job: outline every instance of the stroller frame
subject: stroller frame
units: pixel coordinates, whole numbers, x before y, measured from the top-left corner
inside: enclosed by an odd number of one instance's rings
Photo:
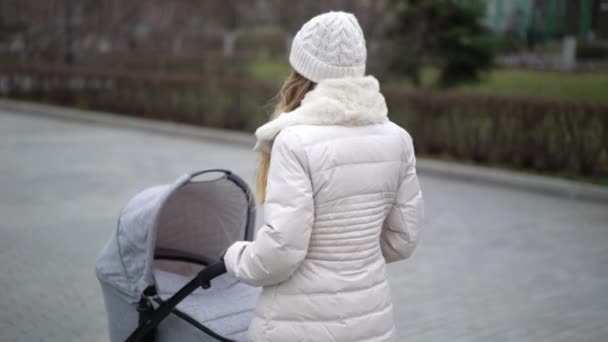
[[[185,313],[176,308],[179,303],[199,288],[209,289],[211,280],[226,273],[226,266],[221,258],[211,265],[208,261],[180,253],[175,253],[170,250],[159,250],[159,254],[155,253],[154,260],[167,260],[194,263],[205,267],[196,276],[169,298],[163,301],[156,293],[156,285],[149,286],[142,295],[137,307],[139,317],[138,326],[125,341],[130,342],[154,342],[156,337],[156,328],[168,315],[173,314],[219,341],[226,342],[233,342],[233,340],[223,337]],[[189,175],[191,179],[204,174],[215,173],[223,173],[226,178],[242,189],[250,205],[246,223],[244,239],[249,241],[253,240],[255,217],[255,208],[250,188],[240,177],[225,169],[209,169]]]

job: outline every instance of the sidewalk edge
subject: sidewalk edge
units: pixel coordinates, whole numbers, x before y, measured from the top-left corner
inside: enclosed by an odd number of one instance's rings
[[[87,123],[99,124],[120,129],[132,129],[161,134],[194,138],[217,141],[230,144],[246,145],[253,148],[255,141],[253,134],[244,133],[239,131],[235,131],[196,126],[185,124],[141,118],[132,117],[108,112],[84,110],[53,105],[12,100],[13,99],[0,98],[0,109],[17,112],[25,114],[36,115],[71,121],[77,121]]]

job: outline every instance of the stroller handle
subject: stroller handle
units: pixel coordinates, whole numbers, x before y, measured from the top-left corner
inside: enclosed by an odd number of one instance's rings
[[[196,172],[189,174],[190,178],[191,179],[192,179],[198,176],[209,173],[222,173],[226,175],[230,175],[233,173],[229,170],[223,169],[218,168],[216,169],[209,169],[201,171]]]
[[[208,288],[211,280],[227,272],[227,270],[222,257],[218,261],[200,271],[195,278],[194,278],[171,297],[165,301],[148,317],[142,322],[141,322],[137,329],[126,339],[126,342],[130,342],[143,341],[149,333],[159,325],[173,310],[181,301],[201,286],[204,289]]]
[[[197,276],[197,278],[201,278],[201,280],[205,280],[209,281],[213,279],[226,273],[227,269],[225,264],[223,258],[220,258],[218,261],[211,265],[201,270]]]

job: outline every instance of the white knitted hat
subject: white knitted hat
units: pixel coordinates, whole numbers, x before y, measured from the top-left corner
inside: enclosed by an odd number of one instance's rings
[[[298,32],[293,41],[289,59],[291,66],[303,76],[317,83],[323,79],[334,78],[363,76],[365,72],[366,54],[365,40],[361,27],[353,14],[342,12],[329,12],[317,16],[308,21]]]

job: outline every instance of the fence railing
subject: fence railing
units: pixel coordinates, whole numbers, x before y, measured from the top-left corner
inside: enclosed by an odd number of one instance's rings
[[[595,103],[564,101],[418,90],[391,89],[383,89],[389,108],[389,117],[412,133],[418,153],[422,154],[571,176],[608,177],[608,105]],[[0,66],[0,95],[110,111],[151,118],[224,128],[252,131],[267,119],[271,100],[280,86],[276,84],[231,77],[206,77],[194,75],[49,65]]]

